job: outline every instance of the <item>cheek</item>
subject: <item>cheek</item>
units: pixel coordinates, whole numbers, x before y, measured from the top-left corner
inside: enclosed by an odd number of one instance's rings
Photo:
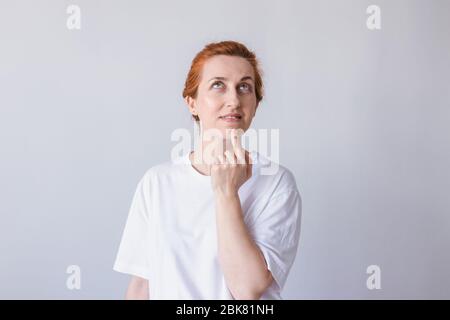
[[[245,94],[247,95],[243,95],[243,100],[244,100],[249,104],[256,105],[256,96],[253,94]]]
[[[256,108],[256,97],[252,96],[248,96],[241,100],[242,105],[248,113],[253,113]]]
[[[219,110],[220,110],[222,103],[223,103],[221,98],[219,96],[211,94],[212,95],[205,95],[202,100],[203,105],[204,107],[204,111],[207,113],[214,113]]]

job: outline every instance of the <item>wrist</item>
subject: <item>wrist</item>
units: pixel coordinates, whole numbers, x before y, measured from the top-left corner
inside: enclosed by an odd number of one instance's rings
[[[228,200],[239,199],[239,195],[237,190],[225,190],[219,189],[214,191],[215,197],[220,200],[222,199],[224,200]]]

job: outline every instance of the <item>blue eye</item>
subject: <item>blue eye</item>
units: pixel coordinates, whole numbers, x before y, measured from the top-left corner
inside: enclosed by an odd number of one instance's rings
[[[251,92],[252,88],[250,84],[246,83],[243,83],[239,85],[239,89],[242,91],[247,92]]]
[[[223,83],[221,81],[218,81],[214,82],[211,86],[211,88],[218,89],[222,88],[223,87]]]

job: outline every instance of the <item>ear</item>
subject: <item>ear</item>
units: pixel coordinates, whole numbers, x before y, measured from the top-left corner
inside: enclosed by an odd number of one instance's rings
[[[255,112],[253,116],[253,118],[256,114],[256,110],[257,111],[259,104],[259,103],[258,101],[255,108]]]
[[[198,114],[198,113],[195,106],[195,99],[189,96],[186,96],[185,99],[184,99],[189,109],[190,113],[197,116]]]

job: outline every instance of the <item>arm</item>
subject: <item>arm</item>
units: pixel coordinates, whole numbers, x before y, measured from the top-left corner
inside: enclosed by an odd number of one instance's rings
[[[149,298],[148,287],[148,280],[136,276],[132,276],[131,280],[128,286],[125,298],[127,300],[148,300]]]
[[[273,280],[271,272],[267,268],[266,263],[263,255],[251,237],[244,222],[239,196],[237,193],[229,195],[223,192],[216,192],[216,216],[219,260],[228,286],[232,294],[235,299],[259,299],[263,293],[272,282]]]
[[[238,132],[233,130],[230,136],[233,151],[228,149],[223,154],[219,153],[210,168],[212,185],[215,197],[216,207],[216,217],[218,248],[218,258],[228,287],[235,299],[259,299],[273,280],[271,273],[268,269],[263,255],[251,236],[244,221],[238,190],[252,175],[252,167],[250,155],[240,146]]]

